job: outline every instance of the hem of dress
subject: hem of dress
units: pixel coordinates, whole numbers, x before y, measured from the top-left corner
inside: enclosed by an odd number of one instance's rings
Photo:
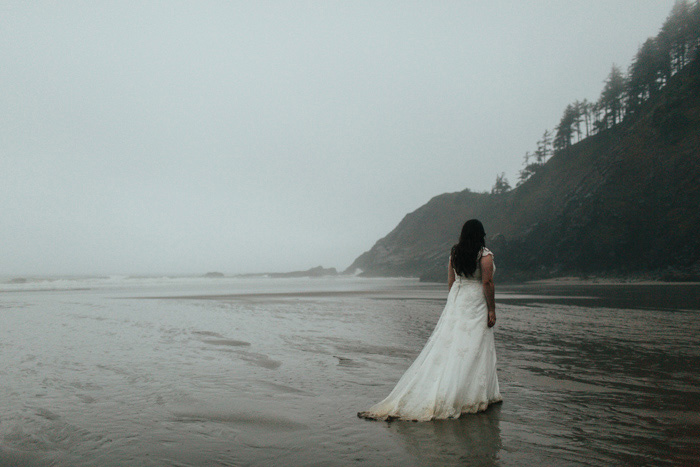
[[[402,421],[421,422],[437,420],[457,419],[464,415],[470,414],[474,414],[485,411],[492,405],[503,402],[503,400],[500,396],[491,400],[483,407],[479,404],[477,409],[473,411],[464,411],[454,416],[438,417],[432,417],[428,419],[419,419],[387,414],[381,415],[373,413],[369,411],[362,411],[357,413],[358,418],[375,421],[384,421],[388,422],[397,421]]]

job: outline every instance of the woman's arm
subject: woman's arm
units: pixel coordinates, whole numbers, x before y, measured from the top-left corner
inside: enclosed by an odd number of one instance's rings
[[[451,290],[452,285],[455,281],[455,273],[453,267],[452,269],[451,256],[448,262],[448,291]]]
[[[480,260],[482,279],[483,292],[486,299],[487,309],[488,310],[487,321],[488,327],[493,327],[496,321],[495,306],[495,287],[493,279],[493,274],[494,270],[493,263],[493,255],[484,255]]]

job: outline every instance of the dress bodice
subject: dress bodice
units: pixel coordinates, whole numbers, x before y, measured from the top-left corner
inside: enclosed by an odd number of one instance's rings
[[[482,273],[480,263],[481,257],[489,255],[493,256],[493,254],[490,250],[483,246],[476,258],[477,265],[476,269],[473,275],[469,276],[463,276],[458,274],[454,270],[455,276],[455,281],[460,282],[465,282],[469,281],[480,282],[482,278]],[[493,269],[495,274],[496,266],[494,262]]]

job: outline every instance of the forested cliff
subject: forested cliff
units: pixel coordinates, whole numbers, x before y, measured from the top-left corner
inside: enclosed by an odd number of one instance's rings
[[[361,270],[365,276],[416,276],[426,280],[445,280],[449,251],[466,219],[479,218],[487,230],[487,244],[495,253],[499,278],[517,280],[569,275],[589,275],[617,277],[640,277],[673,280],[700,278],[700,60],[700,39],[678,19],[679,13],[688,15],[683,21],[694,23],[700,16],[700,7],[679,1],[658,36],[649,40],[640,49],[626,78],[614,66],[598,104],[587,108],[578,102],[568,107],[554,134],[551,150],[547,132],[532,156],[528,154],[519,185],[511,190],[500,178],[492,193],[476,193],[468,190],[440,195],[406,216],[394,230],[355,260],[346,272]],[[585,121],[585,133],[579,126],[588,112],[591,122]]]

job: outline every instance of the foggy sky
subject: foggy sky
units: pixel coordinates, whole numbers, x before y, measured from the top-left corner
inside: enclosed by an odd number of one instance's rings
[[[626,69],[642,41],[658,32],[674,0],[515,1],[287,2],[126,2],[0,2],[0,275],[244,272],[300,270],[319,265],[344,269],[410,212],[440,193],[464,190],[489,190],[500,171],[514,184],[525,152],[533,149],[544,130],[555,127],[566,105],[577,99],[596,100],[613,62]]]

